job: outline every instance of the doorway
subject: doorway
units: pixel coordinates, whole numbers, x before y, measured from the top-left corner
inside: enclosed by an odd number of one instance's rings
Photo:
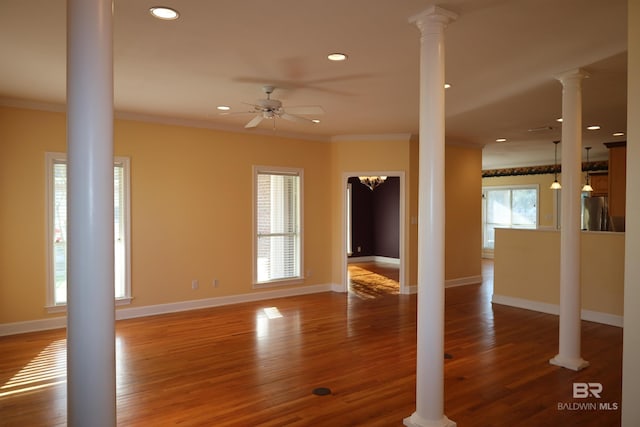
[[[363,298],[372,298],[385,294],[406,293],[404,252],[405,244],[405,209],[404,172],[392,171],[366,171],[343,174],[343,224],[342,291],[351,292]],[[359,182],[359,176],[387,176],[385,182],[372,189]]]

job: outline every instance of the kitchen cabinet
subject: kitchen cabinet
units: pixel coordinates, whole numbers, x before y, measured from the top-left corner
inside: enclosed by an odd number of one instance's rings
[[[626,141],[622,142],[613,142],[605,144],[609,151],[608,180],[608,200],[609,214],[612,220],[624,223],[626,203]]]
[[[593,191],[591,194],[592,197],[604,196],[608,196],[608,191],[609,184],[608,177],[608,173],[604,172],[591,172],[589,178]]]

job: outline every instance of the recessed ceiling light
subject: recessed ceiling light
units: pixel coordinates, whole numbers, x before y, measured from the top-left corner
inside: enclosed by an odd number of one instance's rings
[[[505,142],[508,140],[505,138],[500,138],[496,139],[496,142]]]
[[[228,111],[232,108],[231,107],[224,105],[221,105],[217,106],[217,109],[223,111]]]
[[[447,89],[451,87],[451,85],[449,83],[445,83],[444,86],[445,89]]]
[[[587,127],[588,130],[599,130],[600,128],[600,126],[598,125],[592,125]]]
[[[617,132],[613,133],[613,136],[623,136],[626,134],[623,132]]]
[[[318,119],[312,119],[311,121],[315,124],[320,123],[320,120]]]
[[[563,122],[563,118],[561,117],[559,118],[557,118],[556,121],[562,123]]]
[[[328,55],[327,58],[332,61],[344,61],[347,59],[347,55],[342,53],[332,53]]]
[[[152,16],[159,19],[166,20],[173,20],[178,19],[179,15],[177,11],[168,7],[156,6],[149,9]]]

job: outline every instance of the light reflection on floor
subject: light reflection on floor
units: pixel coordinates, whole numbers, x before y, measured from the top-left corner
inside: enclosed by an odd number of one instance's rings
[[[5,384],[0,387],[0,397],[2,397],[24,392],[37,390],[61,384],[66,382],[66,339],[60,339],[53,342],[46,347],[23,368],[9,380]]]
[[[58,385],[67,383],[67,341],[65,337],[54,341],[49,344],[21,369],[0,387],[0,398],[23,393],[46,389]],[[119,387],[121,381],[126,375],[126,364],[123,356],[124,348],[122,340],[117,336],[115,340],[116,348],[116,360],[117,382]],[[66,388],[62,388],[61,391],[66,397]]]

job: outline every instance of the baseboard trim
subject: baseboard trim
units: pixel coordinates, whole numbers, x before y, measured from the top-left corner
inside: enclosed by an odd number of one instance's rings
[[[373,262],[385,263],[389,264],[400,265],[400,258],[387,257],[381,256],[362,256],[358,257],[350,257],[347,259],[347,263],[352,263]]]
[[[209,298],[146,306],[121,308],[116,310],[116,320],[120,320],[185,311],[215,307],[234,304],[294,296],[333,291],[337,285],[329,284],[323,284],[310,286],[254,292],[245,294]],[[0,336],[4,336],[62,328],[66,327],[66,316],[59,316],[46,319],[0,324]]]
[[[445,280],[445,288],[464,286],[474,284],[482,284],[482,275],[477,275],[475,276],[463,277],[461,278]]]
[[[555,315],[559,315],[559,305],[524,299],[515,297],[493,294],[492,297],[492,303],[530,310]],[[581,319],[583,320],[619,327],[623,327],[623,316],[590,310],[582,309],[581,312]]]
[[[50,318],[10,323],[0,324],[0,336],[5,336],[33,332],[48,330],[66,328],[66,316],[58,316]]]
[[[482,284],[482,278],[481,274],[476,276],[472,276],[446,280],[445,281],[444,287],[449,288],[469,285],[474,284]],[[418,285],[411,285],[407,287],[407,294],[416,294],[418,291]]]

